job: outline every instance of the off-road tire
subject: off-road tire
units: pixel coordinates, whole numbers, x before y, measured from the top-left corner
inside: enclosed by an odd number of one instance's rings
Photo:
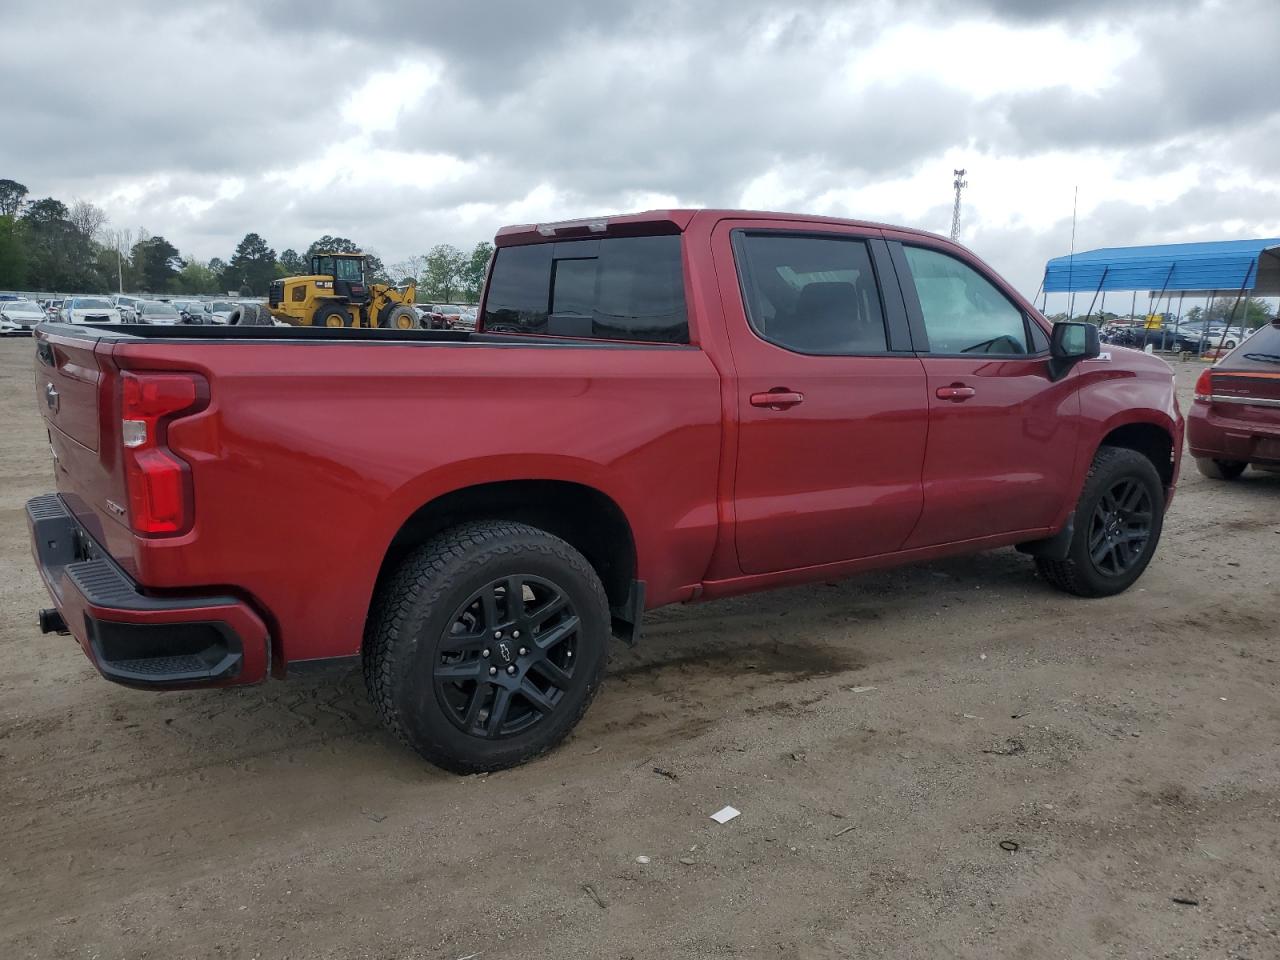
[[[1074,529],[1066,560],[1036,558],[1036,568],[1045,580],[1062,591],[1083,597],[1095,598],[1115,595],[1127,589],[1142,575],[1154,554],[1162,530],[1165,499],[1162,481],[1152,462],[1142,454],[1126,448],[1102,446],[1095,456],[1074,513]],[[1118,482],[1130,478],[1145,486],[1150,496],[1151,512],[1149,536],[1137,558],[1121,574],[1101,572],[1090,557],[1089,541],[1094,513],[1104,495]]]
[[[1234,480],[1240,477],[1247,467],[1247,463],[1240,461],[1221,460],[1210,458],[1196,458],[1196,465],[1199,472],[1207,478],[1215,480]]]
[[[379,326],[383,328],[396,329],[419,329],[418,316],[413,309],[403,304],[395,304],[384,308],[380,311]],[[403,319],[409,320],[407,325],[400,324]]]
[[[350,327],[352,323],[352,318],[345,305],[334,302],[330,302],[318,307],[313,316],[312,326],[325,328],[330,327],[328,320],[331,316],[336,316],[342,321],[340,327]]]
[[[409,553],[379,585],[366,627],[362,660],[367,690],[383,722],[391,733],[430,762],[458,774],[493,771],[525,763],[555,746],[570,732],[587,709],[603,678],[611,629],[607,596],[596,572],[578,551],[558,537],[524,524],[505,521],[475,521],[449,529]],[[572,680],[553,710],[527,730],[491,740],[467,732],[449,717],[433,679],[442,657],[437,648],[452,626],[460,604],[485,584],[499,578],[516,575],[541,577],[553,582],[568,599],[579,619]]]

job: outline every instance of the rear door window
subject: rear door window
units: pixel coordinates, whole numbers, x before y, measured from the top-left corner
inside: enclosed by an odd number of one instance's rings
[[[763,234],[742,234],[734,245],[748,318],[754,331],[765,340],[794,352],[818,355],[873,355],[888,352],[883,310],[866,241],[849,238]]]
[[[590,239],[499,248],[488,284],[483,321],[485,331],[508,332],[648,342],[688,343],[689,336],[679,235]]]

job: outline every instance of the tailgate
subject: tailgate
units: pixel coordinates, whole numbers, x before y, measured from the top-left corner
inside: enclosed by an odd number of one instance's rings
[[[59,433],[95,453],[100,442],[98,400],[102,376],[95,353],[97,340],[58,335],[41,335],[37,341],[35,383],[40,411],[50,431]]]
[[[102,410],[103,403],[111,406],[116,373],[109,356],[114,347],[86,329],[85,336],[67,332],[65,326],[58,332],[37,329],[34,373],[36,401],[47,428],[57,489],[68,509],[103,548],[133,573],[132,538],[122,505],[127,503],[116,436],[102,436],[103,413],[110,417],[112,410]]]

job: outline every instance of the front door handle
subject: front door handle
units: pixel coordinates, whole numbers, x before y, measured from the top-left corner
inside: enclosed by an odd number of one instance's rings
[[[974,396],[976,392],[974,388],[960,384],[954,384],[937,388],[935,395],[939,399],[955,402],[962,402]]]
[[[805,396],[801,393],[787,390],[783,388],[775,388],[767,392],[754,393],[750,397],[751,406],[780,410],[784,410],[803,402]]]

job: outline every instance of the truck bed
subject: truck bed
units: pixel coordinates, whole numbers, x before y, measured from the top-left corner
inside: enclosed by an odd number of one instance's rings
[[[593,340],[519,334],[480,332],[461,330],[405,330],[374,328],[331,328],[282,325],[260,326],[112,324],[84,324],[42,323],[39,328],[52,334],[119,343],[131,343],[141,341],[177,341],[199,343],[261,341],[273,342],[366,343],[420,343],[446,345],[461,344],[531,348],[565,346],[587,347],[595,349],[695,349],[686,345]]]

